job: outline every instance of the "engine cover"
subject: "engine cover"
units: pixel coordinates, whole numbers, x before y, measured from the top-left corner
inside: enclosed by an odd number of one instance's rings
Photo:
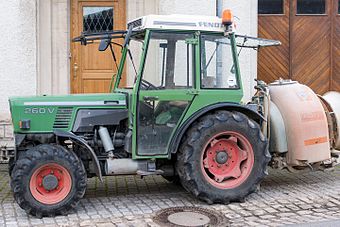
[[[330,149],[328,125],[326,114],[318,97],[310,88],[295,81],[283,81],[281,80],[269,85],[269,89],[272,101],[275,103],[282,115],[286,131],[288,148],[287,159],[287,164],[293,166],[304,166],[308,163],[315,163],[330,159]]]

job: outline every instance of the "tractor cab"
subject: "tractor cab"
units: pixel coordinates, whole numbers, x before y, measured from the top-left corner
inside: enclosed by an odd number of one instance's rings
[[[73,40],[80,42],[85,45],[94,40],[101,39],[99,50],[104,52],[109,46],[117,68],[118,73],[114,76],[110,90],[115,93],[123,93],[127,95],[129,107],[129,142],[127,148],[135,157],[169,157],[171,148],[171,140],[179,131],[181,124],[202,107],[225,102],[226,97],[233,103],[238,104],[243,96],[242,83],[238,59],[240,53],[236,48],[256,48],[267,45],[279,45],[279,41],[273,41],[236,35],[235,28],[231,15],[227,15],[225,19],[216,17],[180,15],[149,15],[134,20],[128,23],[128,30],[108,32],[104,34],[85,34]],[[112,45],[117,45],[121,47],[121,60],[119,65],[116,61],[117,57],[113,50]],[[124,39],[122,46],[120,42],[115,39]]]

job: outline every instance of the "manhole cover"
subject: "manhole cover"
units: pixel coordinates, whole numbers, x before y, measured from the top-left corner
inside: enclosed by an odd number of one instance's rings
[[[223,215],[211,210],[197,207],[176,207],[164,209],[158,212],[153,219],[155,223],[156,223],[162,226],[179,227],[184,226],[188,227],[211,226],[228,226],[227,221]]]

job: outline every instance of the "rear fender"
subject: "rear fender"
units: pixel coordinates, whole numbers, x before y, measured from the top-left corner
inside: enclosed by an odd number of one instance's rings
[[[188,119],[178,128],[174,134],[173,138],[171,140],[169,148],[170,148],[169,157],[170,159],[171,154],[172,154],[176,153],[179,147],[181,140],[183,137],[185,133],[194,122],[201,117],[206,114],[217,110],[221,110],[236,111],[245,114],[245,115],[259,123],[266,121],[263,116],[259,114],[259,113],[252,109],[250,105],[249,106],[245,105],[241,105],[237,103],[218,103],[205,107],[194,114]]]

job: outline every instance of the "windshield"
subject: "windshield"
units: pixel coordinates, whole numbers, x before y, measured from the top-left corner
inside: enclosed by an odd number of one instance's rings
[[[124,71],[123,71],[120,82],[119,87],[120,88],[132,89],[136,80],[137,73],[139,69],[140,63],[140,59],[142,52],[143,43],[144,39],[142,38],[138,38],[132,37],[130,42],[129,45],[129,52],[131,52],[127,54]]]

